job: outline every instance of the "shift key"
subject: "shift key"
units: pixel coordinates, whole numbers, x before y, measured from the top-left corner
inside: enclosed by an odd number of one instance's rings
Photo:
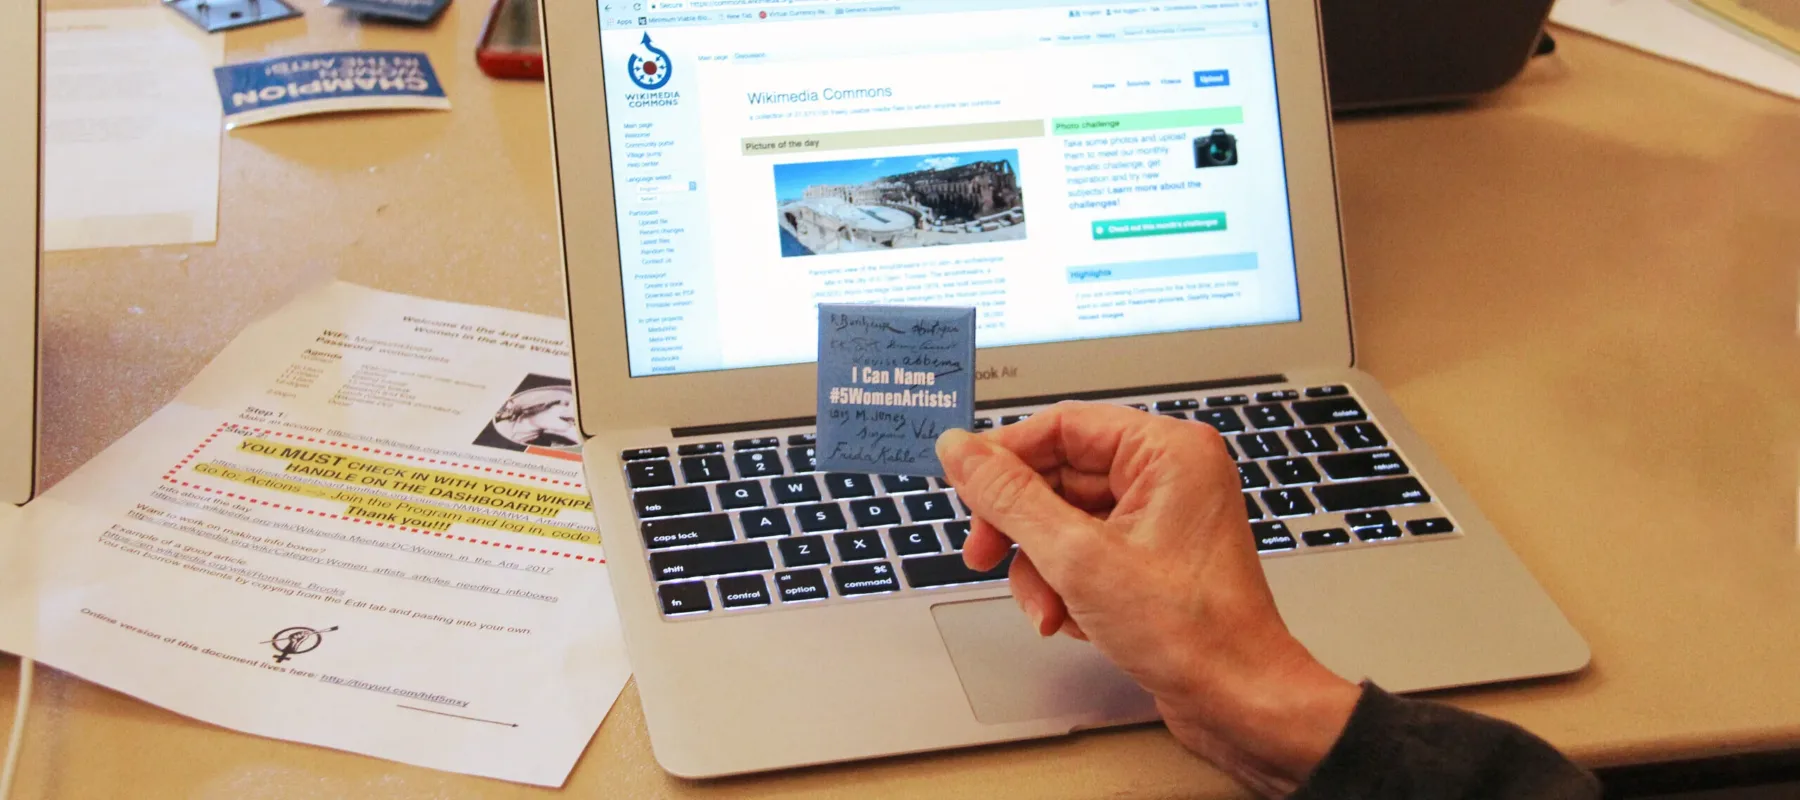
[[[1417,479],[1408,477],[1316,486],[1312,491],[1320,506],[1327,512],[1336,512],[1405,505],[1427,502],[1432,498]]]
[[[650,557],[653,573],[657,581],[771,570],[775,567],[767,543],[759,542],[669,551],[652,552]]]

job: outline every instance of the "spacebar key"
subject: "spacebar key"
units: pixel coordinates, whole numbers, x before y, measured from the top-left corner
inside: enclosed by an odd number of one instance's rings
[[[946,555],[904,559],[901,564],[909,586],[914,589],[1002,580],[1006,579],[1013,556],[1009,553],[1003,562],[994,569],[984,572],[977,572],[967,567],[960,552]]]
[[[1335,512],[1405,505],[1431,501],[1431,496],[1417,480],[1409,477],[1317,486],[1313,488],[1313,493],[1324,511]]]

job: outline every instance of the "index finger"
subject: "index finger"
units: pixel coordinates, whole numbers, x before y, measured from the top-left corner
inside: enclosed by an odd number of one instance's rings
[[[1122,406],[1100,403],[1070,401],[1057,404],[1022,421],[993,431],[988,435],[1040,472],[1064,466],[1083,472],[1105,475],[1111,472],[1122,448],[1129,439],[1143,436],[1149,429],[1177,421]]]

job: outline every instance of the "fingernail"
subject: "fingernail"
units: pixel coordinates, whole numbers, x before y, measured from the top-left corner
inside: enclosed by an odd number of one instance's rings
[[[982,445],[974,435],[962,429],[951,429],[941,434],[936,443],[936,452],[947,476],[953,481],[960,480],[985,456]]]
[[[1043,611],[1034,600],[1022,595],[1017,597],[1022,609],[1031,620],[1035,631],[1043,637],[1044,617]]]

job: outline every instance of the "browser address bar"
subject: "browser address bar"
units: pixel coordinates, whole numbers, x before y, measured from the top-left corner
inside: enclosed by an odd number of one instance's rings
[[[833,5],[865,1],[863,0],[663,0],[648,4],[652,11],[668,11],[731,8],[753,6],[808,6]]]

